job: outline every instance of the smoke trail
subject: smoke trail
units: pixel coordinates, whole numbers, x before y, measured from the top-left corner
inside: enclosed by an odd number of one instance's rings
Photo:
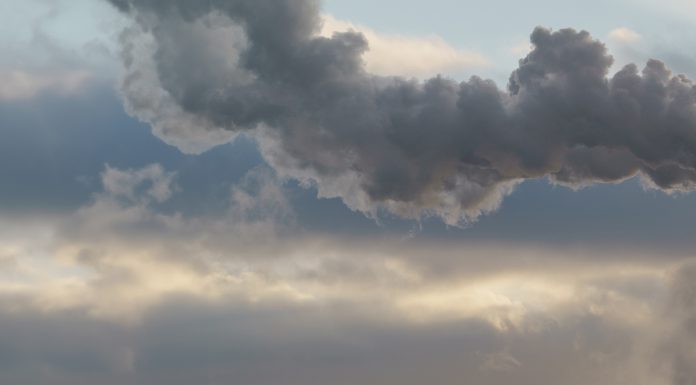
[[[507,91],[499,89],[494,82],[475,77],[461,83],[438,76],[423,82],[396,77],[373,76],[365,71],[361,55],[369,48],[364,36],[353,32],[338,33],[329,38],[317,36],[321,20],[318,0],[109,0],[138,23],[124,37],[124,63],[128,72],[122,89],[130,113],[152,124],[159,136],[185,149],[196,150],[198,144],[227,140],[234,132],[251,131],[256,135],[267,161],[279,174],[316,185],[321,197],[340,197],[350,208],[375,216],[380,209],[408,218],[434,214],[451,224],[474,220],[483,213],[493,211],[521,180],[544,177],[572,186],[621,181],[636,175],[665,192],[693,190],[696,180],[696,87],[687,77],[672,74],[661,61],[651,60],[642,71],[630,64],[609,78],[608,73],[613,62],[604,45],[583,31],[535,29],[530,38],[534,48],[511,75]]]

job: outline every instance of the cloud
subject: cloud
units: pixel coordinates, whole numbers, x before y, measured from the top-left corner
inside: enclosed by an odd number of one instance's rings
[[[667,313],[665,314],[664,335],[668,337],[663,341],[662,349],[658,354],[665,358],[671,377],[671,385],[688,385],[696,383],[696,370],[692,364],[696,358],[696,318],[696,286],[694,278],[696,278],[696,264],[692,263],[683,266],[674,273]]]
[[[13,261],[0,270],[0,382],[37,384],[187,384],[208,380],[219,382],[310,384],[328,383],[415,384],[458,381],[464,375],[474,385],[505,383],[536,384],[546,381],[564,385],[595,383],[655,385],[670,379],[673,371],[653,371],[651,362],[671,362],[671,353],[655,358],[664,315],[660,310],[667,295],[675,298],[673,331],[680,333],[689,313],[687,278],[675,280],[678,295],[671,295],[669,273],[684,260],[656,261],[649,250],[583,250],[484,243],[379,238],[343,239],[304,232],[294,221],[293,209],[281,180],[268,168],[256,168],[229,190],[227,210],[217,216],[187,216],[163,207],[190,186],[178,185],[179,175],[157,164],[129,170],[107,166],[101,175],[102,188],[82,208],[61,216],[0,224],[0,260]]]
[[[608,78],[613,60],[603,44],[584,31],[535,29],[531,37],[534,48],[511,75],[508,91],[500,90],[493,82],[475,77],[460,83],[441,77],[420,81],[369,74],[363,64],[370,41],[358,32],[336,33],[331,38],[316,36],[322,24],[318,1],[285,2],[269,8],[261,2],[209,2],[195,6],[177,2],[113,0],[115,4],[139,22],[140,33],[126,39],[126,47],[143,37],[154,45],[141,56],[150,56],[161,87],[149,88],[146,82],[135,82],[146,91],[155,89],[169,100],[158,107],[151,105],[152,98],[132,98],[125,83],[125,97],[132,113],[158,120],[161,107],[178,109],[199,123],[186,128],[186,135],[163,135],[171,142],[194,136],[203,138],[221,128],[234,132],[253,131],[267,160],[279,175],[316,186],[321,197],[339,197],[352,209],[377,217],[382,211],[413,219],[435,214],[451,225],[475,221],[480,215],[494,211],[521,180],[546,177],[573,188],[598,183],[616,183],[640,174],[648,185],[667,191],[692,191],[696,177],[696,142],[691,132],[696,125],[694,85],[687,77],[673,75],[662,62],[651,60],[642,71],[630,64]],[[141,71],[128,54],[124,60],[135,74]],[[215,37],[219,32],[234,37],[226,40]],[[228,42],[225,51],[217,50],[222,41]],[[155,124],[157,133],[165,126]]]
[[[110,33],[120,30],[124,21],[122,16],[114,12],[103,2],[91,2],[80,0],[69,2],[61,0],[50,1],[36,0],[0,4],[0,11],[2,22],[0,28],[0,102],[18,102],[30,100],[44,93],[54,93],[60,96],[71,96],[85,89],[86,86],[99,80],[112,80],[115,68],[114,61],[115,57],[111,54]],[[82,30],[75,34],[70,28],[79,23]],[[91,16],[81,18],[80,11]]]
[[[72,213],[54,218],[40,218],[41,226],[36,230],[31,226],[18,224],[5,229],[7,245],[0,253],[14,262],[9,278],[0,282],[0,290],[28,297],[22,306],[47,311],[82,309],[96,318],[133,322],[143,316],[145,309],[167,296],[179,293],[211,299],[223,294],[232,295],[240,288],[239,298],[293,297],[293,290],[245,268],[246,253],[280,253],[279,244],[270,241],[265,245],[259,243],[290,232],[294,226],[293,212],[271,171],[261,168],[254,169],[229,191],[228,212],[216,217],[185,218],[180,211],[168,213],[162,208],[178,191],[175,173],[165,171],[162,166],[154,164],[140,169],[120,170],[108,166],[102,174],[102,191],[94,195],[91,202]],[[239,274],[234,274],[216,266],[222,266],[236,258],[239,262]]]
[[[512,54],[520,56],[525,56],[529,54],[534,48],[534,46],[527,41],[526,42],[520,43],[514,46],[510,47],[508,51]]]
[[[378,302],[413,323],[434,323],[476,317],[503,331],[520,327],[530,315],[563,308],[568,303],[596,302],[605,291],[617,293],[604,310],[622,319],[639,320],[642,316],[635,301],[642,301],[646,291],[636,290],[660,279],[659,272],[638,252],[613,258],[586,258],[587,250],[565,251],[562,259],[554,249],[517,249],[513,246],[469,243],[464,250],[459,243],[447,245],[435,240],[374,239],[370,242],[338,239],[306,232],[297,226],[283,186],[268,168],[254,169],[229,191],[228,209],[220,216],[185,217],[178,211],[163,210],[162,205],[182,192],[175,186],[177,175],[155,164],[141,169],[121,170],[108,167],[102,174],[103,190],[77,211],[57,218],[39,218],[36,223],[3,224],[0,253],[10,261],[14,278],[1,288],[31,295],[37,300],[23,302],[26,307],[53,311],[83,309],[93,316],[117,321],[142,318],[149,309],[172,295],[186,295],[202,300],[229,298],[252,303],[278,300],[291,303]]]
[[[370,242],[357,242],[308,233],[297,226],[285,188],[268,168],[255,168],[230,189],[227,209],[222,215],[189,217],[162,207],[181,192],[176,186],[177,175],[158,165],[150,165],[141,169],[121,170],[109,166],[102,174],[102,191],[94,195],[92,201],[72,213],[51,219],[41,217],[34,226],[22,223],[2,229],[4,233],[2,255],[11,257],[13,279],[5,282],[4,289],[33,296],[36,301],[23,301],[30,308],[55,311],[79,308],[98,318],[136,320],[147,314],[147,309],[172,295],[186,295],[208,301],[233,296],[235,300],[252,302],[272,300],[294,303],[365,302],[378,301],[411,322],[440,322],[475,317],[503,330],[523,324],[529,315],[595,295],[591,291],[580,294],[571,278],[580,280],[588,287],[596,286],[623,293],[626,303],[633,303],[632,285],[609,287],[599,278],[612,275],[623,264],[622,257],[613,262],[602,260],[600,268],[587,264],[582,251],[576,255],[566,251],[566,259],[557,259],[554,251],[513,250],[512,246],[469,245],[466,252],[459,251],[459,245],[441,245],[436,241],[374,239]],[[638,267],[626,273],[640,285],[655,279],[648,270]],[[528,266],[531,259],[535,266],[545,266],[544,273]],[[614,299],[612,305],[618,313],[622,305]]]
[[[614,41],[621,43],[628,44],[636,43],[642,39],[641,35],[634,31],[625,27],[621,27],[613,30],[609,34],[609,38]]]
[[[139,170],[134,170],[124,171],[112,168],[108,166],[102,175],[102,182],[105,194],[114,198],[124,198],[132,200],[136,199],[136,190],[145,184],[144,199],[147,201],[153,201],[161,203],[167,200],[171,197],[174,174],[165,172],[160,165],[151,165]]]
[[[512,356],[508,350],[504,350],[497,353],[489,354],[485,355],[481,368],[486,371],[511,371],[516,369],[522,367],[522,363],[517,359],[513,356]]]
[[[423,82],[367,75],[354,48],[366,44],[355,34],[316,37],[320,14],[312,2],[276,0],[189,2],[143,0],[137,14],[142,23],[123,34],[125,75],[123,92],[131,112],[154,125],[158,134],[195,152],[247,130],[255,135],[274,169],[258,166],[232,187],[208,175],[185,180],[185,170],[193,160],[133,167],[160,158],[134,141],[108,136],[106,148],[123,147],[131,155],[146,152],[149,157],[111,163],[99,174],[99,189],[75,211],[0,217],[0,384],[100,385],[221,383],[311,385],[460,383],[464,377],[468,384],[648,385],[693,383],[693,268],[682,268],[672,277],[685,258],[666,257],[669,247],[603,249],[598,244],[577,249],[490,241],[348,237],[341,239],[306,231],[296,221],[287,176],[317,187],[323,196],[339,196],[354,209],[377,215],[381,209],[411,218],[436,213],[452,224],[495,209],[521,179],[550,175],[556,182],[578,187],[596,181],[612,182],[637,173],[666,190],[690,189],[690,135],[692,91],[686,79],[668,74],[660,62],[650,62],[642,74],[630,66],[611,79],[605,76],[610,60],[601,44],[581,32],[536,30],[533,49],[512,76],[509,92],[477,78],[460,84],[440,77]],[[212,216],[186,211],[179,195],[216,184],[186,199],[210,199],[212,188],[222,190],[224,200]],[[100,155],[87,130],[59,136],[72,142],[81,140]],[[676,179],[664,178],[650,167],[672,167]],[[219,162],[222,176],[233,173],[234,162]],[[203,3],[219,4],[217,12],[198,12]],[[33,189],[42,199],[57,189],[37,187]],[[87,110],[103,118],[100,108],[79,107],[75,116]],[[284,50],[289,41],[302,55]],[[70,116],[62,104],[53,109]],[[10,140],[9,149],[24,148]],[[672,300],[664,315],[665,297]]]
[[[481,54],[463,51],[451,46],[441,38],[437,36],[424,37],[412,37],[383,34],[368,27],[337,19],[329,15],[323,15],[321,35],[330,38],[333,34],[348,31],[355,31],[361,33],[367,41],[369,49],[363,56],[366,70],[371,73],[384,76],[423,77],[428,77],[435,73],[447,74],[456,73],[486,66],[488,62]]]
[[[69,94],[77,92],[91,79],[92,75],[85,71],[71,71],[54,73],[50,74],[44,73],[34,73],[18,70],[0,72],[0,101],[17,101],[31,99],[39,94],[50,91],[62,94]]]

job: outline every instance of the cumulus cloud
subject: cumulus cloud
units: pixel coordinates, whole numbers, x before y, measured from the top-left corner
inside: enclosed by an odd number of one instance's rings
[[[687,77],[672,74],[663,63],[652,59],[642,71],[630,64],[608,79],[613,60],[604,45],[585,32],[566,29],[554,32],[538,27],[530,37],[534,48],[511,75],[508,90],[501,90],[491,81],[475,77],[460,83],[441,77],[420,81],[373,75],[366,71],[364,54],[369,51],[369,38],[356,31],[334,33],[331,37],[317,36],[322,22],[318,1],[288,1],[268,6],[258,1],[217,1],[198,3],[134,0],[112,0],[113,4],[137,20],[140,34],[126,38],[126,44],[148,38],[153,46],[142,53],[154,60],[148,67],[162,83],[151,89],[146,82],[136,82],[140,92],[130,93],[131,82],[125,81],[125,98],[133,113],[154,122],[167,116],[160,108],[176,109],[181,123],[193,119],[199,124],[187,125],[185,135],[164,133],[165,141],[185,140],[190,136],[204,137],[223,128],[232,132],[255,130],[269,164],[280,174],[316,186],[322,197],[341,197],[350,208],[375,216],[384,210],[410,219],[435,214],[451,225],[469,221],[498,208],[502,200],[521,180],[546,177],[564,185],[581,186],[601,182],[619,182],[639,174],[651,185],[666,191],[691,191],[696,180],[695,157],[696,96],[693,83]],[[156,107],[146,95],[154,89],[168,100]],[[126,54],[126,64],[134,74],[143,70]],[[155,123],[157,133],[166,126]]]

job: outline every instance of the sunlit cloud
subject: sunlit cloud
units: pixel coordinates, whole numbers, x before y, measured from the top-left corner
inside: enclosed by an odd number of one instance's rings
[[[623,27],[612,30],[609,34],[609,38],[613,41],[620,43],[627,44],[633,44],[639,42],[642,38],[642,36],[636,32],[630,29]]]
[[[356,31],[362,33],[367,39],[369,46],[369,50],[364,56],[367,70],[372,73],[385,76],[428,77],[438,73],[448,75],[466,72],[488,66],[489,62],[482,54],[471,51],[467,51],[456,48],[437,36],[420,37],[416,36],[402,36],[394,34],[381,33],[369,27],[338,19],[330,15],[324,15],[321,35],[329,37],[335,32]]]

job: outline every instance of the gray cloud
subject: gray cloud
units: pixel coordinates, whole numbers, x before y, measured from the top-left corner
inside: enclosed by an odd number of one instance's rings
[[[538,27],[530,38],[535,47],[512,74],[507,92],[499,89],[493,82],[475,77],[461,83],[439,76],[423,82],[395,77],[378,77],[365,72],[361,55],[369,48],[363,36],[355,32],[336,33],[330,38],[316,36],[320,25],[318,0],[177,2],[149,0],[112,0],[113,4],[137,20],[139,32],[124,35],[127,71],[124,95],[132,113],[155,124],[160,135],[186,149],[186,138],[205,136],[220,129],[235,131],[255,129],[266,158],[279,174],[317,186],[321,197],[340,197],[350,208],[376,216],[381,209],[411,219],[434,213],[453,225],[496,209],[519,181],[531,178],[548,177],[557,182],[573,186],[620,181],[638,174],[649,184],[669,192],[691,190],[696,180],[696,87],[687,77],[672,74],[661,61],[651,60],[642,71],[630,64],[608,79],[608,72],[613,62],[604,45],[585,32],[566,29],[554,32]],[[161,111],[145,102],[149,83],[169,100],[163,105],[199,124],[169,133],[160,125]],[[150,39],[153,76],[144,82],[133,77],[145,71],[129,57],[129,49],[143,39]],[[201,143],[188,150],[202,150]]]
[[[201,303],[186,297],[174,297],[149,311],[148,318],[138,325],[122,326],[90,318],[80,311],[47,314],[29,311],[9,312],[4,307],[0,314],[3,323],[0,379],[6,384],[89,384],[93,385],[126,384],[224,384],[228,383],[309,385],[366,383],[383,385],[398,384],[419,385],[425,383],[456,384],[466,379],[467,383],[481,385],[505,383],[536,384],[546,381],[565,385],[598,384],[654,384],[640,376],[643,371],[629,366],[630,342],[626,339],[635,332],[593,315],[573,316],[556,323],[549,319],[544,330],[500,332],[475,319],[431,325],[407,325],[394,318],[375,320],[369,313],[382,313],[375,307],[362,308],[346,305],[286,307],[280,304],[256,306],[233,302]],[[616,368],[637,370],[621,378]],[[491,361],[503,359],[514,364],[494,364],[495,370],[491,370]],[[510,358],[513,354],[524,358]]]
[[[696,384],[696,369],[693,364],[696,360],[696,264],[692,263],[681,268],[675,275],[672,287],[672,294],[668,313],[665,318],[665,326],[669,330],[668,338],[663,345],[672,375],[672,384],[677,385],[691,385]]]

